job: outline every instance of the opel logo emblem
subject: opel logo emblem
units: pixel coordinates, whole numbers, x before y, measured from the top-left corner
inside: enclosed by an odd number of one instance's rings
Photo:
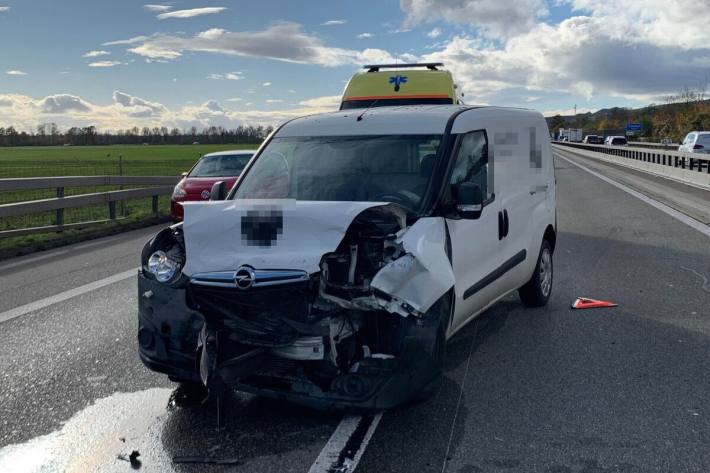
[[[254,270],[250,267],[246,266],[242,266],[235,272],[234,276],[234,280],[237,288],[244,290],[248,289],[254,285],[255,279],[255,275]]]
[[[210,191],[206,190],[203,190],[201,193],[202,200],[203,199],[209,199],[210,195]]]

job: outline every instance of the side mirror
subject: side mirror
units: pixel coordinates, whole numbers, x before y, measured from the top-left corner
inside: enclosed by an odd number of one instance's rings
[[[479,186],[471,182],[462,182],[456,190],[456,209],[459,216],[465,219],[478,219],[482,213],[483,203],[483,195]]]
[[[218,181],[213,184],[211,188],[210,195],[210,200],[216,201],[217,200],[225,200],[227,193],[227,187],[225,181]]]
[[[183,172],[180,174],[182,178],[185,178],[188,174],[188,172]]]

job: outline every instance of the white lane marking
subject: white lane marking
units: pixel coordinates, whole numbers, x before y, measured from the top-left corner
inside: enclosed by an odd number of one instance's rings
[[[10,269],[11,268],[39,261],[45,259],[65,254],[69,252],[68,248],[63,250],[55,251],[48,253],[27,258],[24,258],[19,261],[17,261],[2,265],[0,265],[0,270]]]
[[[335,471],[342,473],[352,473],[356,468],[368,444],[382,417],[382,412],[371,417],[371,422],[364,435],[355,452],[348,452],[342,464],[338,466],[337,470],[333,468],[340,458],[343,451],[365,416],[347,416],[343,418],[323,448],[313,464],[310,468],[308,473],[327,473]]]
[[[710,237],[710,226],[707,225],[693,218],[643,194],[627,186],[609,178],[569,159],[557,153],[558,157],[613,186],[637,198],[674,218],[709,237]]]
[[[22,316],[26,314],[75,297],[132,277],[136,276],[138,268],[134,268],[87,284],[86,284],[43,299],[26,304],[4,312],[0,313],[0,323]]]

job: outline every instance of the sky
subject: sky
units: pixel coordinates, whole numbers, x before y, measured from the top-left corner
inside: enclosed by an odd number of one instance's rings
[[[696,0],[279,0],[172,0],[167,2],[123,0],[0,0],[0,125],[30,131],[41,123],[55,122],[61,127],[94,125],[105,131],[138,126],[196,127],[277,124],[292,117],[336,109],[347,80],[366,63],[442,61],[454,75],[468,104],[526,107],[548,115],[591,111],[611,106],[637,107],[660,101],[685,86],[696,86],[710,79],[710,10]]]

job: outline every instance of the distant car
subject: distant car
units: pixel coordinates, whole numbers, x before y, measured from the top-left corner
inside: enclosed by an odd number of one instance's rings
[[[697,153],[710,154],[710,131],[692,131],[686,135],[681,145],[679,146],[678,151]]]
[[[608,136],[605,140],[604,144],[608,146],[628,146],[628,143],[626,138],[622,136]]]
[[[604,142],[603,138],[597,135],[586,135],[584,138],[583,143],[588,144],[603,144]]]
[[[224,181],[228,189],[232,187],[250,159],[257,150],[233,150],[206,154],[195,164],[189,172],[183,174],[182,178],[175,187],[171,200],[171,216],[174,221],[181,221],[183,217],[182,201],[192,201],[209,200],[211,187],[215,182]]]

